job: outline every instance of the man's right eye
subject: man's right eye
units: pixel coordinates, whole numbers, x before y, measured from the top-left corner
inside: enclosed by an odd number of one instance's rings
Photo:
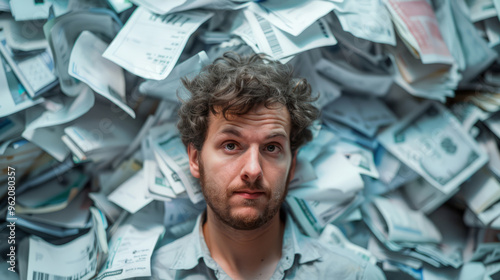
[[[231,151],[235,149],[236,149],[236,145],[233,143],[228,143],[226,144],[225,145],[225,149],[229,151]]]

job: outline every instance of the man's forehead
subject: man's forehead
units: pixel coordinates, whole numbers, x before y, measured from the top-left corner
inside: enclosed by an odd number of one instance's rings
[[[237,132],[247,126],[255,127],[255,129],[259,129],[259,127],[265,127],[274,131],[284,130],[285,134],[289,135],[291,127],[291,120],[290,115],[286,107],[282,104],[268,108],[263,105],[255,107],[245,114],[235,114],[227,113],[225,117],[220,111],[216,114],[210,113],[209,120],[209,129],[215,132],[228,132],[230,133]]]

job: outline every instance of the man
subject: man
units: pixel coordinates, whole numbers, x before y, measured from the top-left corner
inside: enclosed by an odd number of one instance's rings
[[[380,270],[343,249],[326,246],[300,233],[290,217],[281,207],[287,193],[288,183],[293,177],[298,148],[312,137],[308,127],[317,116],[318,111],[311,103],[311,86],[303,79],[294,79],[290,68],[278,62],[270,61],[258,55],[243,58],[234,53],[226,53],[204,69],[200,74],[191,80],[183,79],[183,84],[191,93],[191,98],[183,103],[179,111],[180,119],[178,127],[189,156],[191,174],[199,179],[207,205],[206,211],[200,216],[192,233],[161,248],[155,254],[153,260],[153,279],[369,279],[384,279]]]

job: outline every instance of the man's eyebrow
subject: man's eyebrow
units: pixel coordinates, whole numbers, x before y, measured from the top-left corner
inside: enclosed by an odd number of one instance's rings
[[[242,134],[236,129],[230,127],[226,127],[228,128],[225,128],[216,134],[228,134],[232,135],[236,137],[242,137]],[[266,139],[270,139],[278,137],[279,138],[283,138],[288,139],[288,137],[286,133],[282,132],[276,132],[266,136],[265,140]]]
[[[218,133],[219,134],[229,134],[233,135],[237,137],[241,137],[241,133],[237,130],[233,128],[227,127],[229,128],[225,128]]]
[[[288,139],[288,137],[286,133],[282,132],[277,132],[273,133],[267,136],[266,139],[276,138],[276,137]]]

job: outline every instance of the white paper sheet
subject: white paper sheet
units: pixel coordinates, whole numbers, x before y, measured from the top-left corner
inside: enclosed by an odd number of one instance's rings
[[[302,33],[316,21],[330,12],[334,8],[334,4],[328,1],[294,0],[290,0],[288,1],[263,1],[259,3],[251,3],[248,10],[253,12],[264,18],[275,26],[293,36],[297,36]]]
[[[141,83],[139,89],[142,93],[174,102],[178,102],[177,92],[180,87],[182,87],[181,78],[191,78],[198,74],[202,68],[210,63],[209,59],[205,51],[203,51],[177,65],[168,76],[168,77],[160,81],[150,80]]]
[[[122,184],[114,191],[108,196],[108,199],[121,207],[129,212],[133,214],[153,201],[153,198],[145,198],[145,188],[147,188],[147,184],[146,179],[144,173],[144,168],[139,171],[130,178]]]
[[[244,13],[247,20],[252,29],[252,33],[257,41],[258,46],[261,51],[269,55],[275,59],[283,59],[307,50],[324,46],[335,45],[337,41],[329,28],[327,23],[322,19],[318,20],[307,28],[304,32],[297,36],[290,35],[273,26],[269,21],[259,15],[247,10]]]
[[[40,103],[44,101],[44,98],[37,98],[36,100],[32,100],[27,93],[16,77],[11,68],[4,59],[0,55],[0,118],[10,115],[28,108]]]
[[[92,229],[90,232],[66,244],[57,246],[49,243],[36,236],[31,236],[29,240],[29,256],[27,278],[28,280],[47,279],[52,280],[70,277],[72,279],[85,280],[90,279],[95,275],[96,271],[98,250],[94,231]]]
[[[68,72],[71,76],[85,83],[89,86],[96,92],[100,94],[118,106],[126,112],[133,118],[135,118],[135,112],[126,104],[125,95],[125,80],[123,70],[118,66],[109,60],[102,58],[102,54],[108,45],[92,33],[88,31],[83,31],[78,38],[72,50],[69,63]]]
[[[106,50],[103,56],[121,66],[133,74],[149,79],[161,80],[167,77],[174,67],[190,36],[204,22],[214,15],[211,12],[189,11],[165,15],[162,16],[153,14],[144,8],[140,7],[134,11],[131,17]]]
[[[432,63],[438,63],[453,64],[453,59],[442,37],[436,17],[430,4],[425,0],[410,1],[400,0],[384,0],[388,9],[392,16],[393,22],[401,37],[416,51],[423,63],[427,64]]]
[[[383,3],[382,0],[366,0],[350,1],[346,0],[341,3],[335,3],[336,6],[334,10],[344,30],[353,34],[354,36],[379,43],[387,44],[395,46],[396,44],[395,34],[390,16]]]
[[[14,17],[18,21],[32,20],[43,19],[47,19],[49,15],[49,11],[50,7],[53,7],[55,15],[58,16],[68,11],[68,1],[48,0],[40,2],[36,2],[31,0],[11,0],[10,5],[11,11]]]
[[[103,269],[99,274],[96,279],[104,279],[108,280],[117,279],[125,279],[137,277],[147,277],[151,276],[151,257],[159,236],[165,230],[162,224],[153,224],[148,227],[139,227],[128,224],[125,224],[116,231],[110,241],[108,259]]]

